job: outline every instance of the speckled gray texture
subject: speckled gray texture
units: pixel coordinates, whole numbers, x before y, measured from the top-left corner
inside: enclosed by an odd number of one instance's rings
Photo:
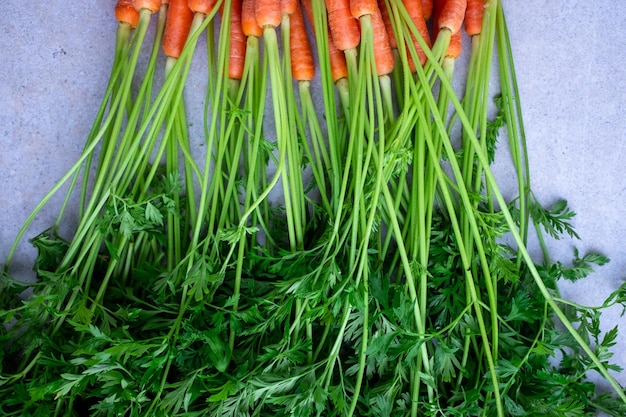
[[[613,260],[610,264],[601,268],[590,278],[573,285],[562,285],[563,296],[584,304],[597,305],[626,278],[626,222],[624,218],[626,195],[624,168],[626,164],[626,57],[623,39],[626,34],[626,3],[606,0],[586,1],[505,0],[504,5],[510,29],[527,133],[534,192],[542,202],[549,204],[565,197],[578,215],[573,221],[582,241],[549,242],[554,260],[570,260],[574,248],[599,251]],[[3,146],[0,155],[0,264],[4,261],[12,241],[30,211],[78,157],[104,90],[112,58],[116,25],[112,10],[113,1],[81,2],[4,0],[0,23],[0,98],[0,140]],[[621,323],[623,329],[616,352],[617,361],[626,365],[626,323],[617,309],[605,316],[605,328]],[[52,224],[61,202],[61,198],[54,198],[27,233],[27,237]],[[34,253],[26,243],[18,248],[13,272],[28,275]],[[191,100],[187,106],[195,130],[201,125],[202,100]],[[205,86],[202,60],[198,59],[190,85],[201,93]],[[192,135],[192,145],[202,146],[202,138]],[[506,173],[498,164],[499,175],[506,184]],[[626,386],[626,373],[615,375]]]
[[[115,23],[112,10],[88,14],[80,3],[70,4],[61,2],[9,1],[3,3],[3,12],[0,18],[0,47],[3,52],[0,61],[0,95],[2,103],[0,107],[0,138],[2,145],[0,156],[0,197],[2,204],[0,219],[0,240],[2,259],[6,257],[9,245],[28,214],[36,204],[73,163],[79,154],[98,105],[107,78],[114,41]],[[31,232],[40,230],[51,223],[53,213],[58,210],[59,200],[55,199],[48,210],[37,220]],[[33,253],[25,244],[16,255],[15,267],[30,267],[28,257]],[[75,16],[69,21],[66,16]]]
[[[586,305],[598,305],[626,279],[626,173],[626,81],[626,51],[623,47],[623,38],[626,33],[626,3],[609,1],[587,1],[555,2],[532,0],[523,2],[505,1],[504,5],[516,58],[516,66],[528,142],[533,189],[540,200],[549,204],[564,197],[577,214],[573,222],[581,241],[549,242],[554,260],[570,260],[575,246],[582,252],[599,251],[612,260],[586,280],[561,286],[563,296]],[[621,309],[616,308],[604,314],[605,330],[620,324],[621,336],[615,350],[615,360],[626,366],[626,318],[620,317]],[[614,374],[622,385],[626,385],[626,371]]]

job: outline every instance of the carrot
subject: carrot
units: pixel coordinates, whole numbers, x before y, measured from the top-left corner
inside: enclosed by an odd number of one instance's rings
[[[134,6],[132,0],[118,0],[115,6],[115,16],[119,23],[125,23],[129,24],[133,29],[137,24],[139,19],[139,15],[138,11]]]
[[[328,17],[328,22],[332,39],[335,45],[339,50],[344,51],[355,48],[360,43],[360,29],[357,21],[351,13],[349,0],[325,0]]]
[[[390,44],[393,50],[397,48],[397,43],[391,22],[390,16],[384,0],[378,0],[378,6],[380,10],[388,35]]]
[[[449,45],[445,55],[447,57],[458,58],[462,51],[462,31],[458,31],[451,36]]]
[[[215,6],[216,2],[215,0],[188,0],[188,7],[195,13],[202,13],[206,15],[210,14],[213,10]]]
[[[190,29],[194,14],[189,7],[186,0],[170,0],[170,4],[167,13],[167,17],[165,30],[163,38],[162,47],[165,54],[169,57],[178,58],[185,44]]]
[[[424,17],[422,5],[420,1],[412,0],[403,0],[403,3],[413,23],[428,46],[431,46],[431,43],[427,25]],[[427,57],[417,40],[413,33],[411,36],[421,64],[422,66],[426,61]],[[409,56],[409,65],[412,72],[415,72],[416,67],[410,55]]]
[[[231,0],[230,31],[230,40],[229,67],[228,74],[230,79],[241,79],[243,75],[246,49],[246,36],[243,32],[242,24],[242,0]]]
[[[392,72],[394,65],[394,55],[389,42],[389,39],[381,13],[377,6],[371,15],[373,35],[374,58],[375,58],[377,72],[379,76],[388,74]]]
[[[308,81],[312,80],[315,74],[315,66],[311,49],[308,40],[301,7],[296,7],[290,17],[290,43],[291,65],[292,75],[295,80],[300,81]]]
[[[464,19],[467,4],[467,0],[446,0],[441,10],[437,23],[437,25],[440,30],[447,29],[453,34],[460,30]]]
[[[365,15],[371,15],[375,14],[378,9],[377,0],[350,0],[350,10],[353,16],[357,19]]]
[[[339,49],[335,44],[329,36],[328,49],[329,47],[329,58],[331,70],[331,77],[335,83],[339,80],[347,77],[348,73],[346,59],[344,52]]]
[[[274,28],[278,27],[281,21],[281,4],[279,0],[255,0],[255,17],[258,24],[260,26],[263,28],[269,27]]]
[[[298,0],[280,0],[281,11],[281,15],[282,14],[292,15],[296,10],[299,6],[298,4]]]
[[[433,0],[421,0],[422,9],[424,18],[427,20],[431,18],[433,11]]]
[[[482,23],[485,6],[485,0],[467,0],[467,8],[465,12],[464,25],[466,33],[471,36],[475,35],[480,34],[482,27]]]
[[[138,10],[145,9],[149,10],[153,13],[157,11],[158,11],[162,4],[161,0],[133,0],[133,4],[136,9]]]
[[[246,36],[250,36],[261,37],[263,33],[263,29],[259,26],[256,20],[255,13],[255,0],[242,0],[242,28],[243,32]]]
[[[347,67],[345,55],[335,44],[332,39],[332,36],[329,29],[328,36],[328,43],[327,43],[329,54],[329,60],[332,80],[336,83],[340,79],[347,77]],[[311,0],[302,0],[301,3],[305,11],[307,18],[314,28],[314,20]]]

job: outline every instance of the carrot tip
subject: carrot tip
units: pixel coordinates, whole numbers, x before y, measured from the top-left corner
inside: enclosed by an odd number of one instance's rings
[[[149,10],[153,13],[159,10],[162,4],[161,0],[133,0],[134,7],[138,10],[145,9]]]

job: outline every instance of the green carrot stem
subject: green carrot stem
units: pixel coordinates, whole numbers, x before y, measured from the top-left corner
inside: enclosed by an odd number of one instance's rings
[[[129,38],[131,29],[129,25],[125,24],[119,24],[116,34],[116,41],[114,61],[107,85],[105,94],[87,139],[87,143],[90,143],[97,134],[101,126],[108,103],[114,101],[115,93],[121,91],[119,87],[119,81],[123,75],[129,48]],[[79,219],[83,216],[86,203],[89,185],[89,173],[91,169],[92,159],[92,155],[89,155],[85,162],[84,172],[79,201]],[[79,173],[77,171],[71,182],[54,228],[58,228],[62,220],[63,215],[68,205]]]
[[[287,167],[287,176],[283,181],[284,195],[289,194],[287,199],[292,207],[292,219],[296,242],[289,242],[293,250],[302,250],[304,242],[304,231],[306,224],[306,214],[305,195],[301,168],[302,164],[302,153],[300,149],[298,134],[298,113],[294,88],[291,73],[290,34],[290,17],[285,12],[282,16],[280,28],[282,36],[283,64],[283,78],[284,86],[283,95],[287,112],[287,118],[285,126],[288,130],[287,136],[285,136],[288,156]],[[290,221],[290,215],[286,220]]]
[[[76,162],[69,170],[52,188],[37,205],[28,217],[18,232],[5,262],[5,271],[8,271],[9,265],[18,245],[29,226],[36,216],[58,190],[71,178],[76,175],[83,163],[89,160],[95,148],[103,137],[109,130],[110,126],[115,123],[117,112],[111,110],[97,133],[94,132],[90,133],[90,138],[87,142],[87,145],[83,152]],[[131,64],[126,75],[125,91],[117,96],[111,104],[110,109],[116,109],[123,102],[122,97],[128,94],[133,71],[135,66],[136,60],[140,47],[136,47],[134,56],[131,60]],[[144,35],[149,21],[150,15],[144,13],[140,19],[140,23],[137,28],[137,32],[135,36],[142,40],[142,34]],[[86,213],[90,210],[86,208],[82,213]],[[109,87],[113,88],[115,83],[111,83]],[[79,223],[79,228],[81,223],[80,218]],[[114,73],[118,70],[113,70]]]
[[[348,84],[346,77],[333,82],[330,64],[328,42],[329,42],[326,10],[322,2],[312,2],[313,14],[318,61],[323,102],[324,103],[326,128],[328,140],[328,148],[330,172],[331,176],[329,181],[330,191],[330,201],[331,205],[338,201],[338,195],[342,181],[340,176],[342,168],[341,157],[344,146],[344,134],[341,133],[337,113],[337,103],[335,93],[335,87],[338,93],[340,104],[346,116],[349,105]],[[333,210],[338,209],[334,205]]]
[[[200,192],[198,203],[198,213],[196,222],[192,227],[188,259],[188,270],[192,269],[195,259],[193,252],[198,250],[202,232],[206,229],[207,216],[209,216],[210,206],[215,194],[215,188],[218,181],[213,179],[220,176],[212,177],[214,170],[220,172],[218,168],[212,166],[212,151],[219,136],[223,137],[225,126],[225,112],[220,112],[219,108],[224,108],[227,98],[222,92],[226,90],[226,85],[227,59],[229,28],[229,20],[225,19],[226,24],[221,25],[220,30],[217,63],[219,69],[209,75],[209,86],[213,80],[215,88],[209,87],[205,107],[205,117],[203,122],[205,134],[206,151],[202,178],[199,186]],[[210,27],[211,20],[207,17],[201,27]],[[213,111],[208,112],[208,102],[213,103]],[[213,234],[214,230],[209,226],[208,233]],[[210,90],[214,95],[209,98]],[[211,38],[212,34],[207,34],[207,38]],[[193,28],[196,17],[194,17]],[[225,7],[225,11],[230,9]]]
[[[497,11],[496,28],[498,57],[503,101],[507,131],[518,181],[518,187],[520,219],[520,234],[525,242],[527,241],[530,218],[530,212],[528,208],[530,196],[530,172],[525,133],[522,115],[520,94],[517,83],[513,57],[507,25],[502,7],[498,7]],[[521,261],[521,256],[516,257]],[[520,266],[518,261],[518,270]]]
[[[471,273],[472,262],[468,259],[462,231],[455,214],[454,202],[447,187],[440,187],[452,224],[453,229],[457,238],[457,242],[463,263],[471,301],[475,307],[475,311],[488,364],[490,373],[494,387],[494,393],[499,417],[503,415],[503,406],[498,386],[498,380],[495,370],[495,364],[482,312],[479,302],[479,294],[474,290],[477,288]],[[455,158],[455,153],[450,142],[446,139],[447,133],[441,117],[435,117],[434,121],[442,138],[442,145],[449,158],[451,167],[457,182],[457,190],[469,219],[472,233],[475,239],[475,244],[480,247],[482,245],[472,207],[467,191],[462,184],[462,176]],[[430,157],[441,183],[445,183],[442,169],[436,156],[437,153],[431,138],[426,136]],[[465,119],[463,123],[467,121],[454,94],[445,78],[445,74],[441,74],[442,86],[450,91],[449,95],[461,119]],[[424,94],[428,107],[436,111],[437,106],[432,95]],[[490,303],[495,295],[488,287]],[[420,78],[424,74],[418,71]],[[463,126],[468,130],[468,126]]]
[[[229,94],[233,117],[229,117],[226,133],[227,140],[229,144],[226,156],[226,165],[224,175],[227,180],[223,198],[222,208],[217,225],[218,230],[225,227],[231,227],[239,222],[240,209],[239,205],[239,194],[237,188],[237,181],[239,178],[239,165],[243,154],[244,136],[244,130],[242,124],[242,118],[239,114],[239,109],[243,94],[243,89],[239,80],[229,79]]]

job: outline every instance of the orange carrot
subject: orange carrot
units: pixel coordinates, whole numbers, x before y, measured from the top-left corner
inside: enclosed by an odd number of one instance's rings
[[[371,15],[371,19],[373,34],[373,39],[374,43],[373,46],[377,72],[379,76],[388,74],[392,72],[394,65],[394,56],[390,45],[389,40],[382,17],[380,10],[377,7]]]
[[[377,0],[350,0],[350,10],[353,16],[357,19],[365,15],[371,15],[375,14],[378,9]]]
[[[241,79],[243,75],[246,50],[246,38],[242,28],[242,0],[231,0],[230,31],[229,73],[228,74],[230,79]]]
[[[281,11],[281,15],[282,14],[292,15],[295,12],[299,5],[298,4],[298,0],[280,0]]]
[[[428,46],[431,46],[430,37],[424,16],[421,2],[414,0],[403,0],[403,3],[413,23]],[[423,50],[415,37],[412,33],[412,40],[419,58],[421,65],[425,64],[427,58]],[[410,55],[409,57],[409,66],[411,71],[414,72],[416,67]]]
[[[332,39],[332,36],[329,29],[328,36],[328,42],[327,44],[329,52],[329,59],[332,81],[336,82],[341,79],[347,77],[347,65],[344,52],[337,48]],[[314,28],[314,20],[311,0],[302,0],[301,3],[307,15],[307,18]]]
[[[451,36],[450,42],[447,50],[445,56],[447,57],[458,58],[462,51],[462,32],[458,31]]]
[[[467,4],[467,0],[446,0],[441,10],[437,24],[439,29],[448,29],[453,34],[460,30],[464,19]]]
[[[350,12],[350,4],[349,0],[325,0],[328,18],[328,22],[332,39],[337,48],[343,51],[355,48],[360,43],[360,30],[358,22]]]
[[[315,74],[315,65],[313,59],[312,52],[308,40],[301,7],[296,7],[290,17],[290,43],[291,65],[292,75],[295,80],[300,81],[308,81],[312,80]]]
[[[466,33],[471,36],[475,35],[480,34],[482,27],[482,23],[485,5],[485,0],[467,0],[467,8],[465,14],[464,25]]]
[[[397,49],[397,43],[391,22],[391,21],[385,1],[386,0],[378,0],[378,6],[380,10],[388,35],[390,44],[393,49]]]
[[[194,14],[189,7],[186,0],[170,0],[167,16],[166,25],[163,38],[162,45],[163,50],[166,55],[173,58],[178,58],[185,44],[190,29]]]
[[[427,20],[431,18],[433,11],[433,0],[421,0],[422,9],[424,18]]]
[[[263,33],[263,29],[259,26],[256,20],[255,11],[255,0],[242,0],[242,28],[243,32],[246,36],[250,36],[261,37]]]
[[[263,28],[269,27],[273,28],[278,27],[281,21],[281,4],[279,0],[255,0],[255,17],[258,24],[260,26]]]
[[[202,13],[206,15],[210,14],[213,10],[216,4],[216,0],[188,0],[188,5],[191,10],[195,13]]]
[[[329,40],[328,44],[329,50],[329,58],[331,70],[331,75],[334,82],[347,77],[348,73],[346,60],[345,53],[339,49],[337,47],[329,35]]]
[[[139,19],[139,15],[138,11],[134,6],[132,0],[118,0],[115,6],[115,16],[119,23],[125,23],[129,24],[133,29],[137,24]]]
[[[154,13],[160,9],[162,3],[161,0],[133,0],[133,4],[136,9],[138,10],[145,9],[149,10]]]

